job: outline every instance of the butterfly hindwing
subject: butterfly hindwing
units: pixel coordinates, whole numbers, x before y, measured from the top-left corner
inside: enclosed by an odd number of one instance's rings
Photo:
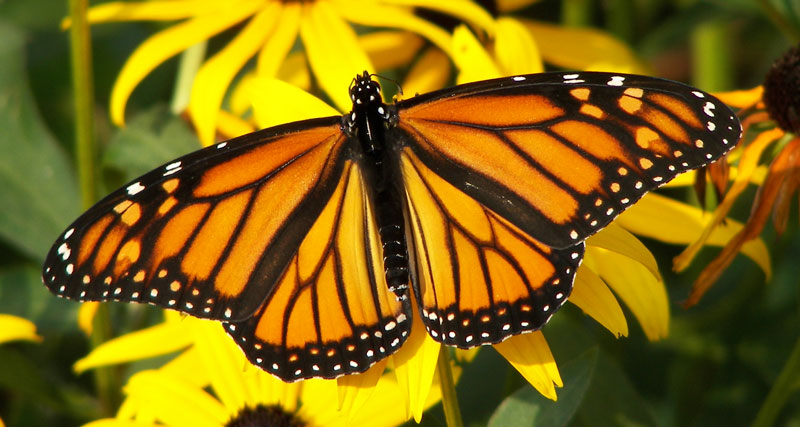
[[[541,328],[569,296],[576,271],[583,257],[583,242],[564,249],[556,249],[535,241],[515,226],[438,176],[416,157],[411,150],[406,149],[401,157],[403,179],[407,193],[412,253],[416,254],[414,290],[426,328],[434,340],[464,348],[499,342],[513,335]]]
[[[304,239],[273,291],[254,316],[248,320],[227,324],[226,329],[243,350],[251,362],[287,381],[313,377],[333,378],[346,374],[360,372],[397,350],[407,337],[411,326],[408,288],[400,299],[389,288],[386,282],[380,240],[367,184],[357,163],[348,162],[332,196]]]
[[[561,248],[574,245],[599,230],[648,191],[670,180],[682,172],[702,166],[731,149],[737,142],[741,129],[737,119],[728,107],[709,95],[680,83],[649,77],[604,73],[581,72],[577,73],[550,73],[484,81],[409,99],[397,104],[399,122],[397,142],[410,146],[422,162],[462,191],[516,225],[532,237],[548,245]]]
[[[257,132],[195,152],[154,170],[105,198],[74,222],[53,246],[46,260],[43,277],[45,283],[56,295],[87,301],[112,300],[146,302],[183,311],[198,317],[228,320],[247,318],[261,305],[324,205],[316,201],[329,198],[344,165],[344,136],[340,131],[338,118],[327,118]]]

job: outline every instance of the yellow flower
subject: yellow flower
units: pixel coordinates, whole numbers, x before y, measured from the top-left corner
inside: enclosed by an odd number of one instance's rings
[[[142,371],[133,375],[125,387],[126,398],[114,419],[99,420],[89,424],[93,427],[139,425],[191,425],[214,426],[229,425],[244,417],[254,420],[298,420],[309,426],[384,425],[389,426],[401,424],[409,418],[407,407],[403,405],[405,392],[392,373],[381,374],[385,363],[358,376],[345,377],[337,381],[309,380],[288,384],[249,364],[240,350],[224,332],[218,323],[189,317],[181,318],[173,312],[166,312],[167,320],[162,324],[115,339],[99,347],[75,366],[79,371],[94,363],[117,363],[125,360],[113,356],[125,356],[129,360],[141,357],[144,349],[158,348],[162,351],[184,350],[181,354],[159,369]],[[439,389],[434,385],[423,405],[423,411],[440,400]],[[277,425],[264,422],[249,425]],[[365,381],[371,384],[364,388]]]
[[[377,70],[349,24],[394,28],[419,34],[445,52],[450,52],[450,36],[443,30],[415,16],[411,6],[425,7],[445,13],[481,27],[490,26],[491,18],[476,4],[463,0],[446,2],[427,0],[366,0],[355,2],[340,0],[322,0],[310,2],[259,0],[218,1],[213,0],[158,0],[143,2],[110,2],[91,8],[88,17],[91,23],[140,20],[161,21],[182,21],[153,35],[135,50],[124,66],[112,90],[111,105],[112,121],[123,124],[127,99],[139,82],[157,66],[169,58],[238,24],[243,24],[242,28],[228,44],[204,63],[194,78],[188,108],[201,140],[206,144],[213,142],[220,107],[229,85],[246,64],[256,55],[256,76],[270,78],[279,75],[282,65],[293,67],[286,74],[292,75],[305,65],[295,63],[283,64],[298,38],[302,40],[308,62],[320,86],[341,110],[349,108],[348,94],[341,89],[348,86],[354,72],[365,70]]]
[[[41,341],[41,337],[36,334],[36,329],[33,323],[26,319],[6,314],[0,314],[0,344],[12,341],[20,340],[37,341]]]
[[[36,329],[33,323],[26,319],[11,315],[5,314],[0,314],[0,345],[11,341],[24,340],[40,342],[42,338],[36,334]],[[4,421],[0,418],[0,427],[4,426]]]
[[[792,199],[800,189],[800,139],[797,135],[800,130],[800,121],[797,116],[800,88],[797,84],[798,69],[797,65],[800,60],[800,48],[796,47],[788,51],[774,63],[766,78],[764,85],[752,89],[720,94],[720,99],[739,109],[743,124],[745,136],[754,135],[750,141],[747,137],[738,149],[738,160],[735,178],[701,236],[688,247],[675,261],[677,269],[685,269],[706,241],[710,233],[718,228],[734,203],[751,182],[760,186],[753,203],[750,216],[743,228],[730,238],[720,254],[702,270],[685,305],[695,305],[738,254],[756,240],[771,215],[775,230],[779,235],[785,230]],[[771,150],[777,151],[768,167],[759,164],[762,154]],[[768,282],[772,274],[767,259],[763,267]]]
[[[463,24],[454,28],[451,57],[458,70],[457,84],[496,77],[543,72],[545,63],[566,69],[648,74],[649,69],[626,44],[599,29],[566,27],[513,16],[512,12],[532,4],[537,0],[494,1],[495,7],[489,11],[494,17],[493,26],[483,34],[475,34]],[[439,49],[431,48],[426,50],[412,67],[402,85],[407,94],[422,93],[441,88],[450,78],[450,69],[447,57]]]

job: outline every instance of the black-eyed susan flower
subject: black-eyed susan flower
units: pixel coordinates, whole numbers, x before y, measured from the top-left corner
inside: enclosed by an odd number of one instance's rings
[[[135,50],[122,69],[113,89],[111,100],[111,117],[116,124],[123,124],[126,103],[133,90],[145,76],[165,60],[234,26],[242,25],[236,36],[202,65],[193,81],[188,106],[189,113],[202,141],[207,144],[213,142],[220,107],[230,84],[248,62],[255,58],[255,76],[271,78],[279,75],[296,77],[304,75],[305,61],[285,62],[298,37],[302,40],[306,59],[319,85],[340,109],[348,109],[350,101],[343,90],[352,78],[353,70],[377,70],[351,24],[399,29],[420,35],[447,53],[451,48],[450,36],[443,30],[415,16],[412,12],[412,6],[430,8],[456,17],[479,27],[489,27],[492,18],[473,2],[460,0],[451,2],[378,0],[353,3],[333,0],[302,2],[271,0],[248,0],[225,2],[201,0],[142,2],[110,2],[91,8],[89,14],[90,23],[121,21],[180,21],[149,38]],[[381,53],[381,46],[402,43],[408,37],[397,35],[367,46]]]
[[[127,426],[134,422],[138,425],[206,425],[210,426],[261,425],[333,426],[360,425],[391,426],[400,424],[409,419],[405,387],[398,381],[400,376],[390,372],[384,373],[385,362],[361,375],[342,378],[338,381],[322,380],[309,380],[293,383],[286,383],[249,364],[239,349],[216,322],[181,317],[170,312],[163,324],[117,338],[97,348],[88,357],[76,363],[76,369],[81,371],[91,366],[120,362],[183,349],[179,355],[159,369],[142,371],[133,375],[124,389],[126,397],[115,419],[96,420],[91,426]],[[436,381],[422,402],[422,411],[441,399]],[[288,424],[269,424],[280,420]],[[249,421],[259,421],[255,424],[245,424]]]
[[[752,183],[759,184],[759,189],[752,206],[751,214],[744,227],[728,240],[720,254],[707,265],[696,280],[686,305],[695,305],[740,252],[757,239],[771,215],[775,231],[780,234],[785,230],[790,204],[795,194],[800,188],[800,140],[796,135],[800,128],[800,103],[800,48],[796,47],[791,49],[775,62],[766,77],[763,85],[752,89],[720,94],[720,99],[738,108],[747,138],[739,151],[736,172],[732,183],[701,236],[676,259],[676,268],[681,269],[688,265],[713,231],[718,227],[742,192]],[[760,163],[761,155],[772,150],[776,151],[768,167]],[[770,270],[765,268],[767,282],[770,278]]]

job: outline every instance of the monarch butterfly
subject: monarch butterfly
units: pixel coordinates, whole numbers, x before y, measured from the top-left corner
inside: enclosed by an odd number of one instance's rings
[[[366,71],[354,79],[350,89],[353,111],[342,117],[318,118],[265,129],[199,150],[153,170],[104,198],[80,217],[56,240],[43,267],[43,282],[56,295],[88,302],[109,300],[145,302],[220,321],[252,363],[286,381],[316,377],[329,378],[361,372],[398,349],[411,331],[412,292],[429,335],[439,342],[463,348],[495,343],[517,334],[540,329],[569,296],[586,240],[647,192],[686,171],[716,160],[736,144],[742,129],[732,110],[710,95],[677,82],[642,76],[591,72],[525,75],[460,85],[390,104],[383,103],[379,84]]]

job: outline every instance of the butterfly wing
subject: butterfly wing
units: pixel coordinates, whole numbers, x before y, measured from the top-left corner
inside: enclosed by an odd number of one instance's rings
[[[411,235],[410,243],[415,262],[412,281],[426,328],[433,338],[446,344],[466,348],[482,344],[497,343],[512,335],[541,328],[565,301],[570,293],[575,273],[582,258],[584,247],[582,242],[568,248],[556,249],[536,241],[507,220],[458,189],[428,168],[410,149],[406,149],[401,157],[402,173],[406,189]]]
[[[720,157],[735,145],[742,130],[738,120],[730,109],[712,96],[680,83],[651,77],[604,73],[582,72],[578,73],[550,73],[484,81],[409,99],[398,104],[399,127],[397,141],[410,147],[422,162],[457,188],[546,245],[562,248],[574,245],[602,228],[648,191],[661,185],[683,172],[702,166]]]
[[[313,222],[335,190],[338,177],[343,173],[346,155],[345,136],[339,131],[339,119],[333,117],[297,125],[268,129],[200,150],[156,169],[103,199],[74,222],[55,243],[44,264],[43,279],[48,288],[57,295],[87,301],[111,300],[145,302],[180,310],[198,317],[226,320],[244,319],[252,315],[270,292]]]
[[[420,96],[398,103],[398,125],[390,134],[401,165],[415,261],[413,282],[425,325],[435,340],[462,347],[498,342],[514,334],[541,328],[569,295],[576,270],[583,256],[583,240],[602,228],[645,193],[685,171],[705,165],[732,149],[742,132],[737,118],[726,106],[712,96],[676,82],[641,76],[586,72],[540,74],[480,82]]]
[[[242,348],[251,362],[288,381],[314,377],[333,378],[346,374],[362,372],[377,361],[396,351],[406,338],[411,326],[408,294],[399,299],[390,291],[385,278],[382,248],[369,191],[360,167],[355,162],[348,162],[332,196],[296,252],[274,291],[251,319],[227,324],[227,331]]]

